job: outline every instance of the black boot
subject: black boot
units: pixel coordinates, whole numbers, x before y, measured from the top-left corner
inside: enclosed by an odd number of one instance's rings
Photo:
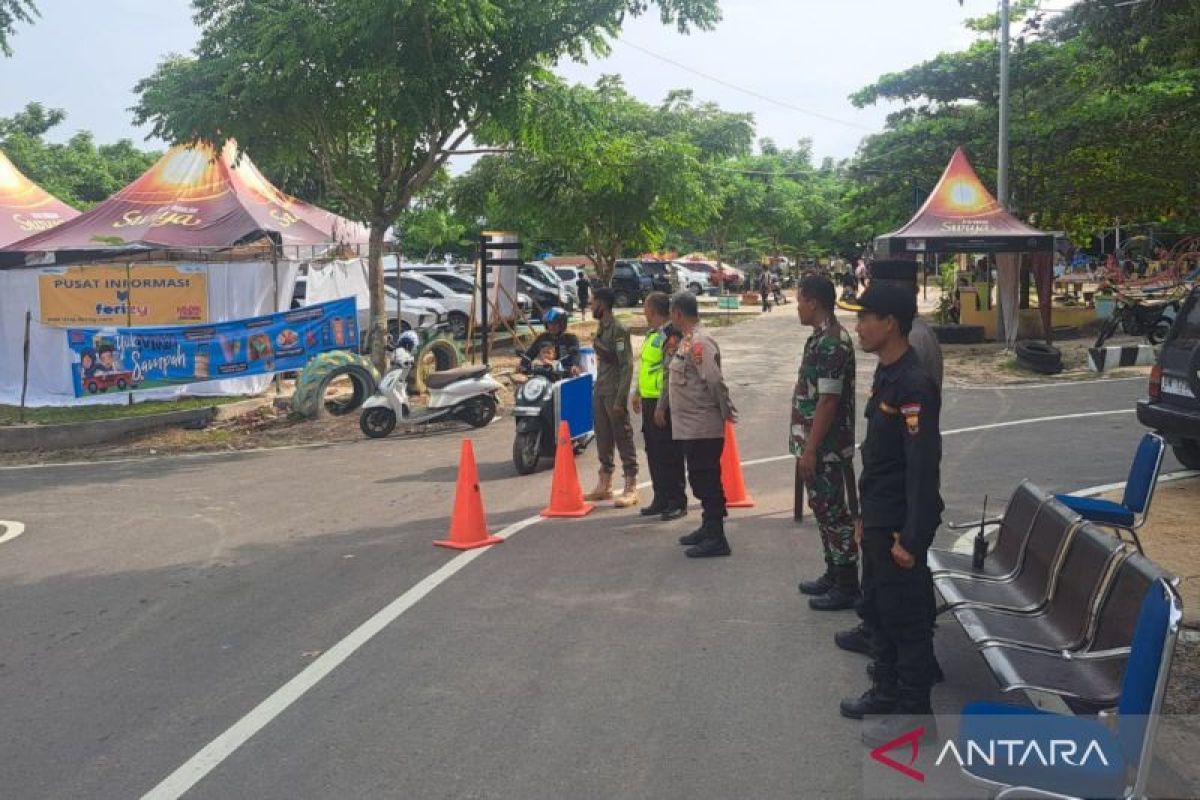
[[[703,558],[727,556],[731,555],[731,549],[726,538],[722,520],[716,520],[708,524],[708,534],[696,544],[690,547],[685,551],[685,555],[690,558]]]
[[[835,585],[834,572],[834,567],[828,559],[826,561],[826,572],[814,580],[799,582],[798,589],[801,594],[817,596],[822,595],[829,591]]]
[[[697,545],[709,535],[710,522],[706,520],[702,520],[700,527],[691,533],[680,537],[678,541],[680,545],[687,546],[692,546]]]
[[[861,592],[859,586],[857,564],[836,565],[832,568],[835,579],[833,586],[823,595],[811,598],[808,603],[811,609],[822,611],[838,611],[854,608],[861,597]]]
[[[892,710],[884,717],[864,721],[861,734],[863,742],[869,746],[879,746],[892,741],[905,734],[917,729],[922,729],[919,739],[923,742],[936,741],[938,734],[936,722],[931,708],[929,687],[920,688],[902,685],[898,688],[897,699]]]
[[[945,675],[939,663],[935,659],[933,665],[932,681],[935,684],[941,683],[945,681]],[[873,678],[874,672],[874,662],[870,662],[867,666],[866,670],[868,678]]]
[[[676,505],[670,503],[666,504],[661,514],[662,521],[672,521],[686,516],[688,512],[685,500],[682,504]]]
[[[661,515],[666,508],[666,504],[661,501],[656,495],[649,505],[641,508],[639,512],[641,516],[648,517]]]
[[[842,631],[835,634],[835,643],[840,649],[869,656],[873,655],[870,629],[861,623],[856,627],[846,631]]]
[[[862,719],[867,715],[891,714],[899,702],[899,690],[894,668],[880,665],[876,670],[876,675],[872,683],[872,687],[857,698],[847,698],[842,700],[839,707],[842,716],[853,719]]]

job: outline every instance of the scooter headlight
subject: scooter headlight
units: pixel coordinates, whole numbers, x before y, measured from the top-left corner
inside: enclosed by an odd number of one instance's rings
[[[550,381],[541,376],[533,376],[523,385],[520,393],[522,399],[533,401],[537,401],[541,399],[550,391],[551,385]]]

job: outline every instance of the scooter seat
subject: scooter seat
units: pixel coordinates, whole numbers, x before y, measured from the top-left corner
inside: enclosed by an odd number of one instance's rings
[[[425,383],[430,389],[442,389],[457,381],[475,379],[480,377],[487,373],[489,368],[484,365],[462,367],[445,371],[435,372],[426,376]]]

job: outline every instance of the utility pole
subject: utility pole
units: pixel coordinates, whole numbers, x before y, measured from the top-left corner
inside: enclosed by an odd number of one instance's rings
[[[1005,210],[1009,209],[1009,52],[1010,0],[1001,0],[1000,5],[999,121],[998,145],[997,184],[998,201]]]

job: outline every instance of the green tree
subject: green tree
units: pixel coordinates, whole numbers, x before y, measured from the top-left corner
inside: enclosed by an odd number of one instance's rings
[[[40,14],[32,0],[0,0],[0,53],[6,56],[11,56],[12,52],[9,40],[15,33],[15,25],[19,22],[30,23]]]
[[[719,18],[717,0],[445,0],[422,0],[192,0],[202,35],[192,57],[171,57],[138,86],[137,121],[151,123],[154,133],[172,142],[200,138],[218,143],[233,137],[247,151],[275,163],[317,163],[328,191],[341,199],[345,211],[370,226],[372,348],[375,360],[383,366],[386,324],[381,263],[385,231],[444,164],[470,138],[486,143],[507,140],[527,101],[530,84],[557,58],[604,52],[626,17],[656,10],[663,21],[686,33],[691,26],[710,28]]]
[[[21,111],[8,118],[0,118],[0,147],[18,168],[32,180],[68,204],[81,209],[85,209],[107,198],[141,175],[158,157],[158,153],[139,151],[129,139],[123,139],[113,144],[97,145],[92,134],[86,131],[78,132],[65,143],[48,143],[44,136],[66,120],[66,113],[60,109],[47,108],[38,103],[30,103]]]
[[[609,283],[617,259],[627,252],[658,248],[669,228],[703,227],[718,210],[717,185],[712,163],[748,150],[754,133],[749,116],[729,114],[710,104],[696,104],[689,92],[673,92],[660,107],[652,107],[629,96],[619,78],[605,75],[594,87],[547,85],[537,93],[537,106],[527,121],[522,146],[511,155],[486,159],[473,170],[482,174],[466,179],[479,186],[481,176],[491,180],[482,193],[483,202],[474,206],[492,223],[532,232],[534,238],[569,244],[594,258],[599,279]]]

